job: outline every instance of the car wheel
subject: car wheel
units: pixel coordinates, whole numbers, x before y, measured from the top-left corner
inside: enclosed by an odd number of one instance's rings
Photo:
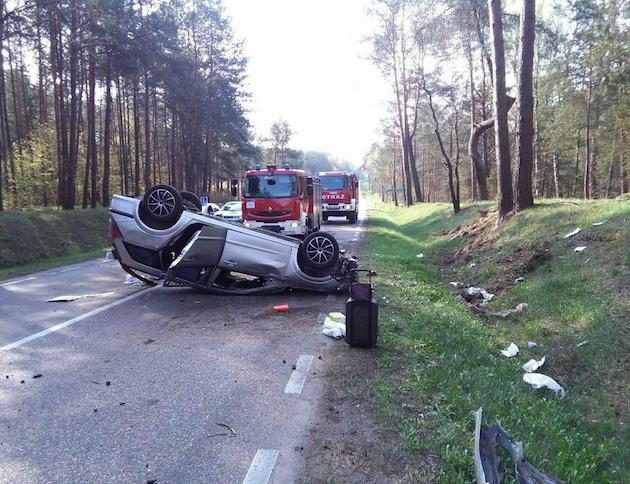
[[[147,220],[143,220],[143,222],[157,223],[161,226],[174,224],[179,218],[183,210],[183,206],[182,197],[176,189],[168,185],[157,185],[150,188],[145,194],[141,202],[141,212]]]
[[[201,212],[202,206],[199,197],[195,193],[188,191],[181,191],[180,194],[182,199],[183,207],[188,210]]]
[[[330,234],[323,232],[314,232],[307,236],[300,245],[298,253],[308,266],[315,269],[324,269],[332,267],[336,264],[339,256],[339,247],[335,238]]]

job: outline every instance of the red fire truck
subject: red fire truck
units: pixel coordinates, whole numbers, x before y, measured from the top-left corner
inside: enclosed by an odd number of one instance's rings
[[[322,198],[323,220],[326,221],[329,216],[345,216],[350,223],[356,223],[358,216],[358,182],[356,174],[348,172],[319,172],[321,182]]]
[[[268,164],[264,170],[258,164],[254,170],[246,171],[243,191],[242,210],[242,215],[244,226],[252,228],[262,228],[287,235],[298,236],[304,236],[320,229],[322,217],[321,200],[321,189],[319,179],[302,170],[292,169],[287,165],[282,168],[277,168],[275,164]]]

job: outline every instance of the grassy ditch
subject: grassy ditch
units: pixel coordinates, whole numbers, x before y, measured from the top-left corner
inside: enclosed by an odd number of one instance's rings
[[[379,371],[370,388],[376,399],[376,418],[399,432],[406,448],[416,455],[422,479],[457,483],[474,480],[472,453],[473,411],[483,406],[485,425],[500,420],[504,428],[524,444],[526,456],[543,471],[570,482],[630,482],[630,283],[630,201],[600,202],[550,201],[517,215],[495,231],[496,216],[487,205],[470,206],[454,217],[447,205],[430,204],[401,209],[382,205],[371,211],[368,237],[370,264],[378,270],[378,295],[381,303]],[[450,280],[483,287],[496,294],[488,308],[495,312],[527,302],[529,309],[505,319],[477,315],[455,298]],[[539,371],[553,377],[566,389],[566,398],[560,399],[547,389],[534,390],[522,381],[522,363],[546,355],[547,361]],[[510,360],[499,353],[514,341],[522,352]],[[580,226],[580,233],[565,240],[564,235]],[[573,252],[576,246],[587,246],[583,253]],[[538,346],[528,350],[527,341],[535,341]],[[522,276],[525,281],[516,285],[515,277]],[[605,220],[601,226],[591,224]]]
[[[0,276],[17,273],[26,268],[33,269],[47,267],[45,262],[55,258],[60,263],[75,261],[85,253],[92,253],[109,245],[108,236],[108,211],[104,209],[90,209],[68,211],[48,210],[21,212],[0,212]]]

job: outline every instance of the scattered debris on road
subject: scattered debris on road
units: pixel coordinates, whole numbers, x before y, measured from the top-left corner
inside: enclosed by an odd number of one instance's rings
[[[237,435],[234,429],[230,426],[226,424],[216,422],[215,425],[228,429],[231,433],[224,433],[226,432],[214,434],[209,434],[208,437],[225,436],[227,436],[236,437]]]
[[[273,306],[272,310],[275,312],[288,312],[289,310],[289,305],[285,304],[281,305],[279,305]]]
[[[522,380],[531,385],[534,389],[547,388],[553,391],[560,398],[564,398],[566,393],[564,389],[552,378],[546,375],[538,373],[525,373]]]
[[[109,292],[99,293],[95,294],[73,295],[65,295],[54,297],[46,301],[48,302],[69,302],[74,301],[79,299],[99,297],[104,297],[109,296],[115,293],[111,291]]]
[[[346,319],[344,314],[340,312],[331,312],[325,317],[322,333],[327,336],[331,337],[335,339],[339,339],[345,336],[346,332]]]
[[[32,377],[34,379],[41,378],[43,375],[40,373],[36,374]]]
[[[569,238],[575,235],[576,235],[581,232],[581,230],[580,228],[576,228],[576,229],[571,232],[570,232],[563,237],[565,239]]]
[[[501,353],[505,356],[509,358],[516,356],[519,352],[519,348],[516,344],[512,342],[505,350],[501,350]]]
[[[140,287],[141,286],[145,286],[145,282],[127,273],[124,283],[126,285],[136,286]]]
[[[547,475],[534,466],[525,458],[522,442],[515,441],[512,436],[497,423],[489,427],[482,426],[482,407],[475,414],[474,455],[474,462],[476,479],[478,484],[498,484],[502,482],[504,477],[500,469],[500,460],[497,454],[497,447],[500,446],[506,450],[514,464],[516,480],[522,484],[559,484],[565,482]]]

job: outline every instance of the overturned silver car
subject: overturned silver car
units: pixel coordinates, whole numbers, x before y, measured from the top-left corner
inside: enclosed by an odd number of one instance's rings
[[[279,292],[289,288],[328,292],[347,288],[353,280],[357,263],[355,259],[346,256],[340,251],[337,241],[332,235],[322,232],[312,233],[302,241],[260,229],[250,229],[208,214],[202,214],[199,199],[190,192],[179,192],[169,185],[157,185],[148,190],[142,199],[114,195],[110,209],[110,232],[114,247],[114,255],[127,272],[149,283],[155,284],[154,280],[146,275],[163,280],[163,286],[188,286],[217,294],[254,294]]]

